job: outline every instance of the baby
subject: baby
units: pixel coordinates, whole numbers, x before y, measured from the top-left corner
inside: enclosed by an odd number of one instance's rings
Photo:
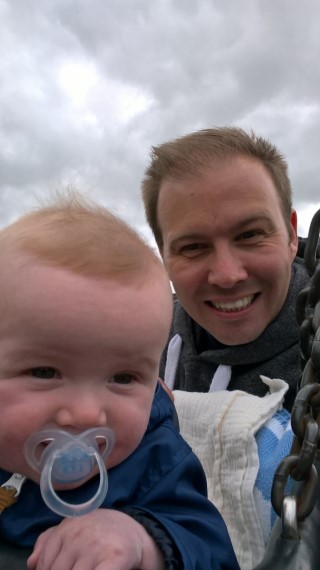
[[[0,232],[0,407],[0,485],[4,486],[14,473],[27,477],[16,502],[4,509],[0,517],[0,543],[30,550],[27,566],[30,570],[113,569],[161,570],[166,569],[239,569],[223,519],[207,498],[205,476],[199,461],[176,430],[174,405],[159,383],[157,377],[160,357],[167,340],[172,314],[172,297],[167,277],[161,262],[151,248],[125,223],[100,206],[89,203],[74,193],[26,215]],[[73,479],[54,477],[59,470],[59,450],[53,454],[49,451],[60,433],[73,441],[84,441],[87,434],[95,441],[84,444],[83,457],[93,452],[93,467]],[[108,478],[108,488],[97,508],[84,510],[82,516],[73,516],[101,492],[99,482]],[[72,513],[63,517],[61,509],[51,509],[45,486],[54,502]],[[69,461],[74,442],[70,451],[61,452]]]

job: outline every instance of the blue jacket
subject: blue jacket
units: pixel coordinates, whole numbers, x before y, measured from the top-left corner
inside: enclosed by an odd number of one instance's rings
[[[124,462],[108,471],[109,485],[107,496],[101,508],[111,508],[124,511],[128,508],[143,514],[158,525],[172,541],[180,559],[178,568],[189,570],[237,570],[238,566],[224,521],[218,511],[206,497],[206,482],[203,470],[197,458],[178,432],[174,422],[174,406],[164,390],[159,385],[155,395],[147,431],[140,445]],[[40,533],[61,521],[61,517],[49,510],[42,499],[38,485],[29,480],[24,485],[17,503],[4,511],[0,517],[0,537],[22,547],[32,547]],[[66,501],[76,502],[78,495],[84,501],[94,494],[96,487],[95,477],[77,490],[61,493]],[[8,472],[0,470],[0,485],[11,476]]]

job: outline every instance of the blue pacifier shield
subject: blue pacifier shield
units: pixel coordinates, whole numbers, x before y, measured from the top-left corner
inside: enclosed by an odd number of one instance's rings
[[[56,455],[52,468],[52,472],[51,474],[53,483],[75,483],[87,478],[92,471],[96,463],[95,458],[88,454],[79,446],[76,445],[68,449],[64,452],[61,452]]]

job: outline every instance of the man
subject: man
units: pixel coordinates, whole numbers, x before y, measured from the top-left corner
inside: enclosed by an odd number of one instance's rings
[[[295,316],[296,295],[310,282],[302,258],[298,257],[297,216],[292,206],[292,193],[285,160],[276,147],[263,138],[233,126],[199,131],[153,148],[152,159],[142,185],[143,198],[147,217],[177,296],[169,343],[162,359],[160,374],[172,388],[188,391],[206,392],[224,389],[232,390],[239,389],[258,396],[266,395],[268,389],[259,376],[283,378],[290,386],[283,405],[291,411],[299,376],[299,329]]]

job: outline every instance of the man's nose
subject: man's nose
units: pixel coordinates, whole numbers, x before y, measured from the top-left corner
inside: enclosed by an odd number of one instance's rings
[[[65,428],[74,428],[83,430],[98,426],[105,426],[107,423],[107,414],[105,404],[105,394],[103,398],[100,390],[96,390],[92,387],[86,388],[76,386],[72,389],[66,391],[65,396],[56,414],[56,422],[58,426]]]
[[[210,257],[210,265],[208,269],[208,283],[211,285],[216,285],[222,288],[233,288],[238,282],[245,281],[248,277],[248,273],[243,261],[242,257],[237,249],[230,246],[226,247],[217,248],[213,251]]]

